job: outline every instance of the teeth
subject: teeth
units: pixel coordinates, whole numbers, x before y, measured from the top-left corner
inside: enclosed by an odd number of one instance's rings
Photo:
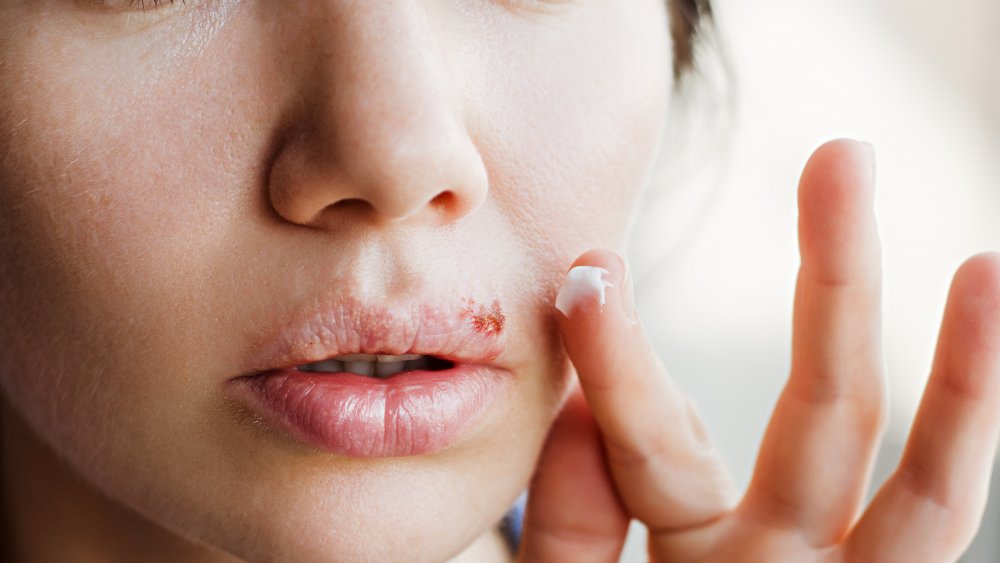
[[[407,366],[406,365],[407,369],[412,370],[424,370],[429,367],[429,363],[427,357],[419,357],[421,358],[406,362]]]
[[[327,372],[332,373],[347,372],[365,376],[383,378],[405,371],[422,370],[428,368],[429,364],[427,357],[419,354],[388,355],[352,354],[345,354],[330,359],[299,366],[299,371],[314,372]]]
[[[406,361],[419,359],[424,356],[417,354],[389,355],[353,354],[347,354],[345,355],[336,356],[330,359],[348,362],[352,361],[379,362],[385,362]]]
[[[359,375],[370,376],[374,375],[374,363],[365,361],[344,361],[345,371]]]
[[[384,362],[380,361],[374,364],[375,370],[375,376],[380,377],[386,377],[403,371],[405,362],[403,361]]]
[[[404,354],[402,355],[377,355],[378,362],[400,362],[416,360],[426,357],[420,354]]]
[[[340,372],[344,370],[344,362],[335,360],[327,360],[319,362],[299,366],[299,371],[322,372]]]

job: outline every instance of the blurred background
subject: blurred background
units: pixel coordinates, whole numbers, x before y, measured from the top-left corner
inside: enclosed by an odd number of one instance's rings
[[[876,466],[875,487],[896,465],[927,376],[950,278],[964,259],[982,250],[1000,250],[1000,4],[995,0],[715,0],[721,45],[731,77],[709,57],[701,85],[695,82],[689,99],[679,101],[672,132],[665,145],[666,163],[655,176],[630,249],[640,311],[673,377],[690,393],[741,485],[748,484],[758,445],[789,368],[792,298],[798,261],[796,191],[799,173],[812,150],[830,138],[853,137],[874,143],[878,160],[876,207],[883,245],[885,353],[890,385],[891,423]],[[962,562],[1000,562],[1000,480],[997,476],[985,521],[973,546]],[[622,561],[645,561],[643,529],[635,525]],[[732,95],[735,111],[728,110],[727,95]]]

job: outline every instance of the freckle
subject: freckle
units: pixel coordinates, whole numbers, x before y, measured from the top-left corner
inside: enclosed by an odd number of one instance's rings
[[[477,312],[471,316],[472,324],[475,330],[481,334],[498,334],[502,332],[506,323],[506,318],[498,300],[494,300],[489,308],[480,305]],[[474,301],[470,300],[470,309],[474,305]]]

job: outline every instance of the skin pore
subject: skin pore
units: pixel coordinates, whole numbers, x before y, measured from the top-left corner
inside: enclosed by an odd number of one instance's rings
[[[551,305],[568,264],[589,247],[621,248],[664,127],[673,82],[668,11],[661,0],[492,0],[261,2],[246,0],[190,0],[144,10],[126,0],[0,0],[0,390],[7,546],[20,561],[64,560],[93,561],[217,561],[444,560],[471,545],[498,556],[494,525],[524,487],[570,381],[569,365],[560,347]],[[310,450],[246,417],[223,392],[226,382],[251,370],[247,358],[303,304],[343,296],[390,304],[429,296],[459,300],[470,294],[498,298],[506,319],[506,347],[495,363],[510,374],[502,395],[458,444],[431,455],[357,460]]]

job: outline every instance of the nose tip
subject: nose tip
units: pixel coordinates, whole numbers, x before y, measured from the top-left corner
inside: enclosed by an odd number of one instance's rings
[[[313,227],[340,225],[346,217],[361,218],[373,223],[409,221],[439,224],[454,222],[478,209],[487,196],[488,182],[485,164],[464,123],[462,99],[456,93],[443,53],[426,47],[435,43],[420,6],[372,3],[365,9],[323,4],[344,13],[316,29],[315,41],[331,43],[322,49],[304,42],[300,46],[314,64],[288,80],[306,103],[298,108],[290,136],[280,145],[271,169],[269,192],[272,207],[284,220]],[[319,24],[303,22],[304,30]],[[383,31],[392,28],[394,33],[386,36]]]
[[[351,175],[352,181],[347,192],[368,205],[373,214],[384,221],[395,222],[424,215],[446,223],[454,222],[478,208],[483,202],[487,189],[486,172],[478,151],[469,138],[458,133],[458,128],[427,127],[420,139],[415,135],[408,139],[396,135],[397,143],[370,151],[371,164],[367,168],[367,175],[360,165]]]
[[[317,228],[342,223],[345,216],[352,215],[374,223],[394,223],[406,220],[443,224],[455,222],[479,208],[485,200],[488,181],[485,167],[477,149],[468,138],[455,135],[453,131],[429,135],[429,140],[404,139],[404,134],[395,135],[393,143],[364,147],[361,141],[350,146],[350,156],[340,159],[325,158],[322,164],[308,154],[316,152],[307,148],[308,141],[300,142],[298,147],[287,147],[272,166],[269,190],[272,208],[287,221]]]

